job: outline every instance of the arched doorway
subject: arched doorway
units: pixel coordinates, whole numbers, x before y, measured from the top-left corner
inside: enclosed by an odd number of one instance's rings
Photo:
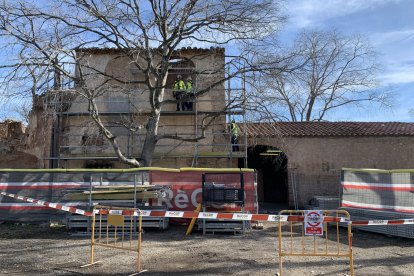
[[[276,205],[280,208],[284,208],[288,206],[288,157],[279,149],[274,147],[263,145],[256,145],[248,149],[248,167],[256,169],[258,178],[257,180],[258,188],[257,186],[259,204],[270,205]]]

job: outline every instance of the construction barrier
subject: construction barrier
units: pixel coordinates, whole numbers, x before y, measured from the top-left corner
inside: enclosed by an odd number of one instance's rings
[[[278,222],[279,262],[279,272],[282,276],[282,258],[286,256],[308,256],[345,257],[349,258],[350,268],[350,274],[354,275],[352,248],[352,226],[393,225],[414,225],[414,219],[351,221],[348,211],[342,210],[282,210],[278,215],[258,214],[225,213],[207,212],[163,211],[131,209],[111,207],[97,207],[91,212],[71,207],[63,206],[59,204],[16,195],[0,191],[0,195],[11,197],[51,208],[85,216],[92,217],[91,252],[89,265],[94,264],[94,246],[101,246],[132,251],[137,253],[137,271],[142,273],[140,265],[141,249],[142,217],[151,217],[185,218],[198,219],[210,219],[215,220],[222,219],[244,221],[261,221]],[[346,238],[341,238],[339,231],[339,225],[348,227]],[[138,217],[138,236],[133,236],[133,223]],[[300,239],[300,245],[299,249],[293,246],[294,239]],[[129,239],[125,241],[125,234],[129,235]],[[134,242],[136,238],[136,246]]]
[[[142,217],[157,217],[180,218],[218,219],[237,220],[265,221],[274,222],[294,222],[304,218],[302,216],[292,215],[280,215],[258,214],[225,213],[211,212],[198,212],[176,211],[141,210],[140,213]],[[324,222],[338,222],[349,223],[355,226],[391,225],[414,225],[414,219],[382,220],[366,220],[352,221],[344,217],[336,217],[324,216]],[[65,206],[58,203],[54,203],[16,195],[14,194],[4,192],[0,192],[1,195],[6,196],[40,205],[54,209],[82,215],[92,217],[94,213],[73,207]],[[129,216],[139,216],[139,212],[136,210],[130,209],[122,210],[122,215]],[[95,214],[108,214],[111,210],[94,210]],[[116,213],[120,210],[112,210]]]
[[[279,221],[278,228],[279,256],[279,275],[281,276],[283,272],[282,258],[286,256],[310,256],[343,257],[348,257],[350,265],[350,272],[352,276],[354,275],[352,248],[352,238],[351,223],[347,223],[347,240],[341,240],[339,229],[339,223],[342,221],[350,221],[349,212],[342,210],[284,210],[279,212],[279,216],[289,216],[288,225],[282,226],[283,221]],[[300,246],[294,246],[294,239],[300,239]]]
[[[223,184],[227,187],[232,187],[239,184],[241,174],[243,175],[244,183],[245,203],[244,210],[251,213],[258,213],[258,208],[256,191],[255,172],[251,169],[245,169],[225,168],[221,169],[207,168],[187,168],[175,169],[149,167],[145,168],[119,169],[0,169],[0,191],[52,202],[58,202],[63,205],[86,209],[91,208],[95,204],[109,204],[108,200],[128,203],[132,208],[136,189],[141,185],[153,185],[163,189],[163,196],[149,199],[153,204],[167,206],[167,210],[186,211],[193,211],[202,200],[202,192],[201,183],[203,174],[209,173],[215,173],[209,176],[208,181]],[[2,220],[39,222],[47,221],[51,218],[55,221],[62,221],[66,218],[62,213],[54,212],[43,206],[31,203],[21,202],[0,196],[0,216]],[[238,211],[238,208],[234,208],[230,203],[223,205],[217,205],[217,212],[227,212]],[[130,189],[129,193],[113,194],[99,193],[108,189],[113,190],[118,187]],[[91,194],[86,193],[88,190]],[[127,206],[123,204],[119,206]]]
[[[141,269],[141,254],[142,232],[142,217],[139,210],[135,210],[134,212],[129,212],[131,215],[123,215],[124,209],[111,207],[110,211],[108,207],[102,206],[97,206],[94,208],[94,212],[100,215],[92,215],[90,262],[87,266],[95,264],[94,259],[94,246],[100,246],[131,251],[137,253],[136,269],[137,273],[143,272]],[[137,212],[138,214],[138,221],[135,220],[134,215],[132,215]],[[135,225],[137,221],[138,230],[137,235],[134,234],[136,229]]]
[[[93,214],[92,212],[88,212],[84,210],[73,207],[66,206],[58,203],[54,203],[46,201],[35,199],[28,197],[21,196],[9,193],[4,192],[0,192],[1,195],[6,196],[24,201],[47,207],[58,210],[65,211],[70,213],[74,213],[86,216],[92,216]]]

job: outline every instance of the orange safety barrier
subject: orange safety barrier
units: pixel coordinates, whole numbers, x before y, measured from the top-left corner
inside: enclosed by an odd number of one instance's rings
[[[136,269],[137,273],[143,272],[146,270],[141,270],[141,249],[142,237],[141,239],[142,231],[142,216],[140,211],[135,209],[114,207],[96,206],[93,213],[91,230],[90,260],[90,264],[83,266],[89,266],[99,262],[94,262],[94,246],[100,246],[131,251],[137,253]],[[129,215],[124,215],[122,214],[129,213]]]
[[[352,244],[352,233],[351,229],[350,216],[348,212],[343,210],[284,210],[279,212],[279,216],[287,215],[297,218],[286,221],[279,220],[278,226],[279,258],[279,275],[282,276],[283,271],[282,258],[286,256],[298,256],[341,257],[348,257],[350,266],[350,275],[354,275]],[[346,220],[347,234],[345,238],[341,237],[339,229],[339,223]],[[324,219],[329,216],[334,219]]]

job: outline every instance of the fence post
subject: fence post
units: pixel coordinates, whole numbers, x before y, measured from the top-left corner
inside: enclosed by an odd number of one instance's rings
[[[94,210],[93,208],[92,219],[92,226],[91,239],[91,243],[90,260],[90,264],[93,264],[94,262],[94,242],[95,226],[95,215]]]
[[[141,211],[138,212],[139,216],[138,233],[138,244],[137,249],[138,247],[137,265],[137,271],[140,272],[141,270],[141,242],[142,224],[142,216]]]

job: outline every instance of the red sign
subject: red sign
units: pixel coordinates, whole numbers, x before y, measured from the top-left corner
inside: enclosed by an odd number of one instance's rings
[[[323,212],[320,210],[305,210],[304,213],[304,219],[305,235],[323,235]]]
[[[201,201],[202,191],[202,171],[190,171],[180,172],[150,171],[150,182],[154,185],[165,185],[170,187],[171,189],[170,193],[167,198],[163,199],[163,204],[167,205],[169,210],[180,211],[193,211]],[[245,205],[244,210],[253,213],[257,213],[256,199],[255,195],[254,176],[254,172],[244,172]],[[240,176],[236,173],[234,174],[218,173],[215,175],[210,175],[208,180],[218,183],[225,183],[228,185],[234,184],[236,186],[240,186]],[[211,209],[208,211],[240,211],[240,207],[233,204],[213,204]]]

